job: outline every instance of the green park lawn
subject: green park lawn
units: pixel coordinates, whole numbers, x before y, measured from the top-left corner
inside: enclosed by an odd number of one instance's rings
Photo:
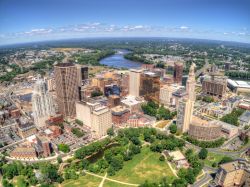
[[[147,180],[150,182],[155,182],[159,180],[164,177],[166,177],[171,181],[175,179],[174,175],[169,167],[166,162],[159,161],[160,153],[156,153],[151,151],[149,147],[144,146],[141,150],[141,153],[134,156],[132,160],[125,162],[124,163],[123,169],[119,171],[113,176],[109,177],[110,178],[120,181],[129,183],[140,184]]]
[[[215,162],[218,164],[225,155],[219,154],[217,154],[209,152],[207,157],[204,161],[205,165],[207,165],[211,167],[213,166],[211,165]]]
[[[105,181],[103,187],[132,187],[128,185],[127,185],[114,182],[106,180]]]
[[[86,174],[85,176],[80,176],[79,179],[75,180],[67,180],[63,182],[60,186],[63,187],[78,187],[82,186],[91,187],[98,187],[102,180],[103,179],[90,175]]]

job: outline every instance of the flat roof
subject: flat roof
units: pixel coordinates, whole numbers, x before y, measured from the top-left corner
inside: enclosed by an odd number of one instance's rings
[[[185,156],[179,151],[172,151],[174,152],[169,152],[169,154],[172,158],[173,156],[173,160],[176,161],[185,159]]]
[[[237,87],[242,88],[249,88],[250,90],[250,82],[244,81],[239,80],[239,81],[234,80],[230,79],[227,79],[227,83],[233,86],[239,88]]]
[[[249,112],[248,110],[244,112],[239,118],[240,121],[243,121],[248,123],[250,120],[250,110]]]
[[[121,102],[129,106],[130,106],[142,103],[144,102],[144,100],[133,96],[128,96],[124,98]]]

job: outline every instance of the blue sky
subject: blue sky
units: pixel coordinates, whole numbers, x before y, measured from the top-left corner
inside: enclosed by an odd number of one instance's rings
[[[121,0],[22,0],[0,0],[0,45],[47,40],[75,38],[98,37],[148,37],[169,37],[192,38],[210,39],[232,41],[236,41],[250,43],[250,0]]]

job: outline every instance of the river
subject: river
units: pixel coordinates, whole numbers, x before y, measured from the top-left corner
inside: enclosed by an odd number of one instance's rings
[[[126,68],[128,69],[133,68],[137,68],[141,67],[142,64],[138,62],[132,61],[124,58],[124,55],[130,53],[128,50],[121,49],[117,49],[115,54],[107,57],[101,60],[100,59],[100,64],[101,64],[112,67],[119,68]]]

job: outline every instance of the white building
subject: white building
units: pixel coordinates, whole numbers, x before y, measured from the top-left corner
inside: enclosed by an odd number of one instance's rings
[[[121,100],[121,104],[129,108],[130,112],[137,112],[141,110],[141,105],[146,102],[142,97],[128,96],[126,97]]]
[[[144,70],[131,69],[130,68],[129,77],[129,95],[137,97],[139,97],[140,79],[141,74],[143,71]]]
[[[182,88],[184,88],[184,86],[181,86],[177,84],[167,84],[160,88],[160,94],[159,99],[160,97],[160,103],[166,106],[176,105],[174,104],[176,103],[175,100],[176,100],[174,96],[172,94],[178,90]]]
[[[94,110],[92,114],[92,130],[94,130],[97,136],[101,137],[106,135],[107,134],[107,130],[112,127],[112,116],[111,111],[108,107],[104,106],[102,106],[95,109]]]
[[[92,128],[91,121],[91,116],[94,109],[101,106],[100,103],[96,102],[92,102],[78,101],[80,102],[76,102],[76,119],[77,119],[83,122],[83,124],[91,128]]]
[[[55,115],[54,101],[53,100],[52,95],[48,92],[46,84],[44,80],[38,78],[34,86],[32,97],[32,108],[34,120],[35,125],[38,127],[42,127],[45,125],[45,121],[51,116]]]
[[[190,68],[189,73],[188,79],[186,85],[186,90],[188,94],[188,97],[181,100],[179,103],[177,111],[177,126],[182,132],[183,133],[188,132],[190,125],[191,121],[192,121],[194,105],[196,97],[195,90],[195,83],[196,85],[195,78],[195,64],[193,63]]]

